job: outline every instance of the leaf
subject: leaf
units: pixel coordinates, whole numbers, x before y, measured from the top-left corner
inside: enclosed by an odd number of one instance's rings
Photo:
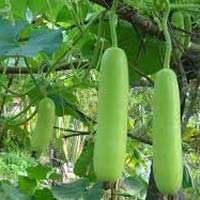
[[[73,90],[65,86],[61,86],[56,84],[52,84],[52,85],[49,84],[47,88],[47,96],[53,100],[55,104],[56,108],[56,115],[59,116],[70,115],[74,117],[82,122],[87,126],[91,126],[90,125],[89,121],[91,121],[91,119],[87,117],[84,113],[81,112],[77,106],[78,102],[78,101],[77,97],[73,94]],[[34,104],[37,105],[37,104],[43,97],[41,92],[39,91],[37,86],[33,87],[28,94],[29,98],[33,101],[35,101]],[[42,80],[38,78],[38,85],[43,85],[42,82],[43,84]],[[26,86],[27,87],[31,87],[33,83],[32,82],[28,82]]]
[[[71,104],[71,102],[69,106],[68,104],[69,102],[64,96],[63,98],[62,94],[53,94],[55,95],[50,95],[50,97],[54,102],[56,106],[56,115],[58,116],[71,115],[77,118],[78,116],[75,110],[74,108],[73,110],[73,106],[75,109],[75,105],[71,106],[70,106]]]
[[[142,190],[146,189],[146,185],[145,182],[140,179],[141,178],[135,177],[130,176],[126,178],[123,182],[123,188],[127,194],[131,195],[132,196],[139,195],[139,194]]]
[[[125,21],[120,21],[117,28],[118,39],[118,43],[119,47],[123,48],[126,53],[129,63],[134,63],[138,49],[139,48],[141,39],[139,35],[131,24]]]
[[[75,23],[71,12],[69,10],[67,6],[63,6],[63,7],[59,12],[57,16],[56,20],[59,25],[61,25],[66,28],[69,26],[70,26]]]
[[[98,183],[94,184],[92,188],[91,188],[84,194],[83,199],[84,200],[100,200],[102,197],[104,193],[103,187],[102,186],[102,182],[96,182]]]
[[[118,44],[120,48],[122,48],[126,53],[128,59],[129,67],[129,78],[131,82],[137,81],[137,80],[141,78],[141,75],[140,75],[135,71],[133,67],[138,68],[143,74],[148,75],[155,73],[157,71],[163,67],[162,64],[163,58],[164,56],[165,44],[163,41],[159,40],[156,38],[151,36],[141,37],[141,34],[134,28],[132,24],[127,22],[127,21],[120,20],[117,27]],[[105,41],[108,43],[103,48],[107,48],[111,46],[111,39],[110,34],[109,23],[104,21],[103,25],[105,33]],[[97,29],[98,31],[97,25],[95,25],[90,29],[91,33],[98,35],[97,34]]]
[[[26,23],[22,21],[16,21],[14,25],[10,22],[7,20],[0,18],[0,28],[1,26],[0,33],[0,56],[29,56],[29,57],[37,55],[37,53],[41,52],[45,52],[48,56],[49,55],[55,51],[62,42],[62,32],[59,30],[51,30],[46,28],[34,30],[27,38],[18,38],[18,37],[23,30],[27,24],[28,23]],[[23,40],[23,42],[20,41]]]
[[[164,54],[165,48],[165,44],[163,41],[159,40],[156,38],[151,36],[147,36],[144,41],[144,48],[142,49],[141,56],[139,59],[137,67],[145,74],[147,75],[155,73],[155,72],[164,67],[163,64]]]
[[[35,16],[36,16],[43,13],[49,13],[50,11],[48,6],[48,2],[45,0],[40,0],[40,2],[38,6],[38,2],[33,0],[27,0],[27,5],[28,7],[34,15]]]
[[[55,198],[54,198],[52,193],[49,189],[45,188],[41,190],[36,190],[36,192],[34,194],[35,199],[38,200],[46,200],[44,199],[49,200],[55,200]]]
[[[155,37],[147,36],[143,39],[134,28],[130,23],[123,21],[119,23],[118,28],[118,33],[119,47],[123,48],[124,49],[126,53],[128,58],[129,66],[130,81],[135,81],[140,78],[142,77],[134,71],[133,67],[139,68],[140,71],[146,75],[149,75],[154,73],[163,67],[162,65],[162,61],[164,54],[164,49],[165,45],[163,41],[159,40]],[[141,48],[141,51],[140,56],[137,55],[139,54]]]
[[[72,103],[76,104],[78,103],[78,99],[77,98],[73,93],[73,89],[71,89],[67,87],[60,84],[54,84],[56,85],[52,85],[47,88],[47,93],[52,94],[59,94],[70,101],[70,102],[74,102]]]
[[[38,16],[39,15],[49,15],[55,19],[59,11],[65,3],[65,0],[48,0],[50,1],[44,0],[40,0],[39,4],[38,6],[38,2],[34,0],[20,0],[18,1],[14,0],[10,0],[11,8],[12,15],[16,18],[25,19],[25,14],[28,7],[30,10],[34,15],[34,17]],[[49,7],[48,2],[50,3],[51,9],[51,11]]]
[[[17,1],[15,0],[10,0],[11,10],[12,13],[15,17],[23,19],[24,17],[25,19],[25,11],[27,7],[27,0],[21,0]]]
[[[72,11],[68,6],[63,6],[59,11],[56,18],[57,23],[63,27],[67,28],[68,27],[76,24],[76,22],[73,16]],[[88,8],[90,4],[86,1],[76,1],[76,5],[79,10],[80,14],[79,12],[80,16],[79,14],[80,19],[78,20],[82,21],[81,20],[83,21],[86,17],[88,13]]]
[[[61,180],[62,179],[62,175],[57,173],[52,173],[48,178],[48,179],[55,180]]]
[[[87,177],[91,180],[94,180],[95,178],[95,176],[93,166],[93,159],[94,143],[90,143],[85,146],[84,147],[80,155],[75,164],[74,168],[74,172],[77,176],[82,177]]]
[[[141,152],[140,151],[136,146],[133,151],[133,157],[134,157],[138,160],[139,160],[143,157]]]
[[[6,55],[12,56],[13,55],[30,56],[30,57],[33,56],[38,55],[36,54],[40,52],[44,52],[48,55],[49,55],[55,51],[62,42],[62,34],[60,30],[56,30],[44,29],[38,29],[40,30],[35,30],[29,37],[26,44],[22,45],[21,45],[18,47],[10,50]]]
[[[23,193],[17,189],[10,185],[3,183],[0,186],[0,197],[1,197],[0,199],[3,200],[31,200],[31,197]]]
[[[37,184],[36,180],[32,180],[27,177],[23,176],[18,176],[19,186],[20,189],[25,193],[29,194],[33,194],[35,189],[37,185]]]
[[[86,185],[87,187],[88,181],[85,179],[79,179],[81,180],[77,180],[77,181],[65,184],[54,186],[52,189],[53,196],[58,200],[76,200],[81,199],[84,194],[84,193],[86,189]]]
[[[0,11],[4,12],[3,11],[3,10],[6,6],[6,2],[4,1],[0,1]]]
[[[189,167],[185,164],[183,168],[183,176],[182,187],[184,188],[188,188],[193,187],[192,180],[190,172]]]
[[[29,178],[33,180],[43,180],[47,179],[47,174],[51,169],[50,167],[41,165],[42,164],[38,164],[38,165],[34,167],[30,167],[26,169],[27,173]]]
[[[15,25],[11,25],[9,21],[2,19],[0,16],[0,28],[1,26],[0,33],[0,56],[2,56],[7,55],[7,51],[8,52],[12,49],[16,48],[20,45],[19,44],[17,41],[17,36],[22,30],[25,26],[26,24],[27,23],[23,22],[16,21]]]
[[[104,193],[103,186],[102,188],[102,183],[100,182],[95,183],[92,187],[88,189],[86,188],[88,183],[89,182],[85,179],[81,179],[79,180],[71,183],[65,184],[61,184],[63,185],[53,187],[52,191],[54,196],[57,200],[96,200],[100,200],[102,197]]]
[[[56,115],[59,116],[70,115],[74,117],[82,122],[87,126],[91,126],[90,125],[89,121],[92,119],[90,119],[80,111],[78,107],[72,103],[69,99],[67,99],[61,95],[59,94],[54,94],[56,95],[51,95],[49,96],[54,102],[56,106]]]
[[[82,39],[80,44],[79,45],[80,50],[84,58],[90,58],[93,54],[94,49],[94,45],[96,41],[93,35],[89,34],[85,34],[87,35]]]

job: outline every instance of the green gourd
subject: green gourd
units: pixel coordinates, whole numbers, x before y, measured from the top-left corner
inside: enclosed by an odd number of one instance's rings
[[[101,63],[100,79],[99,88],[97,111],[97,131],[95,139],[94,154],[94,167],[95,173],[98,179],[104,181],[114,181],[121,175],[123,168],[126,151],[127,130],[128,100],[128,68],[127,59],[125,53],[122,49],[115,47],[111,47],[106,50],[103,55]]]
[[[39,102],[38,111],[38,118],[36,124],[35,130],[34,130],[32,135],[31,142],[32,151],[41,152],[39,153],[45,152],[48,147],[48,146],[53,135],[54,126],[55,120],[55,105],[53,101],[50,98],[46,97]]]
[[[183,48],[184,46],[184,42],[185,38],[184,34],[181,30],[177,30],[180,29],[184,30],[184,15],[180,12],[174,12],[172,16],[172,21],[173,25],[178,29],[176,30],[175,31],[174,35],[177,45],[177,46],[175,50],[176,54],[178,59],[180,59],[184,50]]]
[[[169,68],[164,68],[157,73],[155,83],[153,102],[153,113],[154,111],[153,120],[153,171],[156,184],[160,192],[168,194],[174,194],[181,188],[183,170],[182,155],[181,131],[180,116],[180,111],[179,92],[177,80],[175,73]]]

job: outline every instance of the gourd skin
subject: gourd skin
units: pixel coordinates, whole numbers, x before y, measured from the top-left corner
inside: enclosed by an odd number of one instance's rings
[[[38,118],[36,124],[36,126],[31,139],[31,146],[33,151],[40,152],[45,152],[53,135],[53,132],[55,120],[55,105],[53,101],[50,98],[46,97],[39,102],[38,113]]]
[[[154,110],[153,123],[153,169],[155,181],[158,188],[160,192],[168,194],[174,194],[181,188],[183,170],[182,161],[182,150],[181,137],[180,114],[180,107],[179,92],[178,85],[175,73],[170,69],[163,69],[158,72],[156,78],[154,91],[153,106]]]
[[[98,110],[97,121],[97,131],[95,140],[94,153],[94,167],[95,173],[98,179],[104,181],[114,181],[120,176],[123,169],[124,162],[126,151],[127,129],[128,95],[128,68],[127,59],[125,53],[122,49],[115,47],[111,47],[105,51],[103,57],[102,57],[99,88],[98,101],[97,112]]]

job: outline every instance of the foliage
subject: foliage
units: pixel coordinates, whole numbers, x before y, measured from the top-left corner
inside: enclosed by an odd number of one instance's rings
[[[14,151],[11,151],[7,152],[1,152],[0,155],[0,174],[1,180],[4,179],[16,179],[19,173],[24,171],[27,167],[33,166],[36,161],[30,157],[27,153],[15,153]]]

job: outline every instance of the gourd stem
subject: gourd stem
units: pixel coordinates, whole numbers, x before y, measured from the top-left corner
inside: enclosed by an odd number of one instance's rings
[[[118,46],[117,39],[116,26],[115,28],[116,20],[116,10],[118,5],[118,1],[120,0],[114,0],[109,14],[110,29],[111,33],[112,45],[113,47],[117,47]]]
[[[170,60],[172,48],[170,35],[168,29],[168,19],[170,11],[169,3],[166,10],[166,11],[163,18],[163,30],[166,42],[166,49],[164,61],[164,67],[166,68],[170,68]]]

